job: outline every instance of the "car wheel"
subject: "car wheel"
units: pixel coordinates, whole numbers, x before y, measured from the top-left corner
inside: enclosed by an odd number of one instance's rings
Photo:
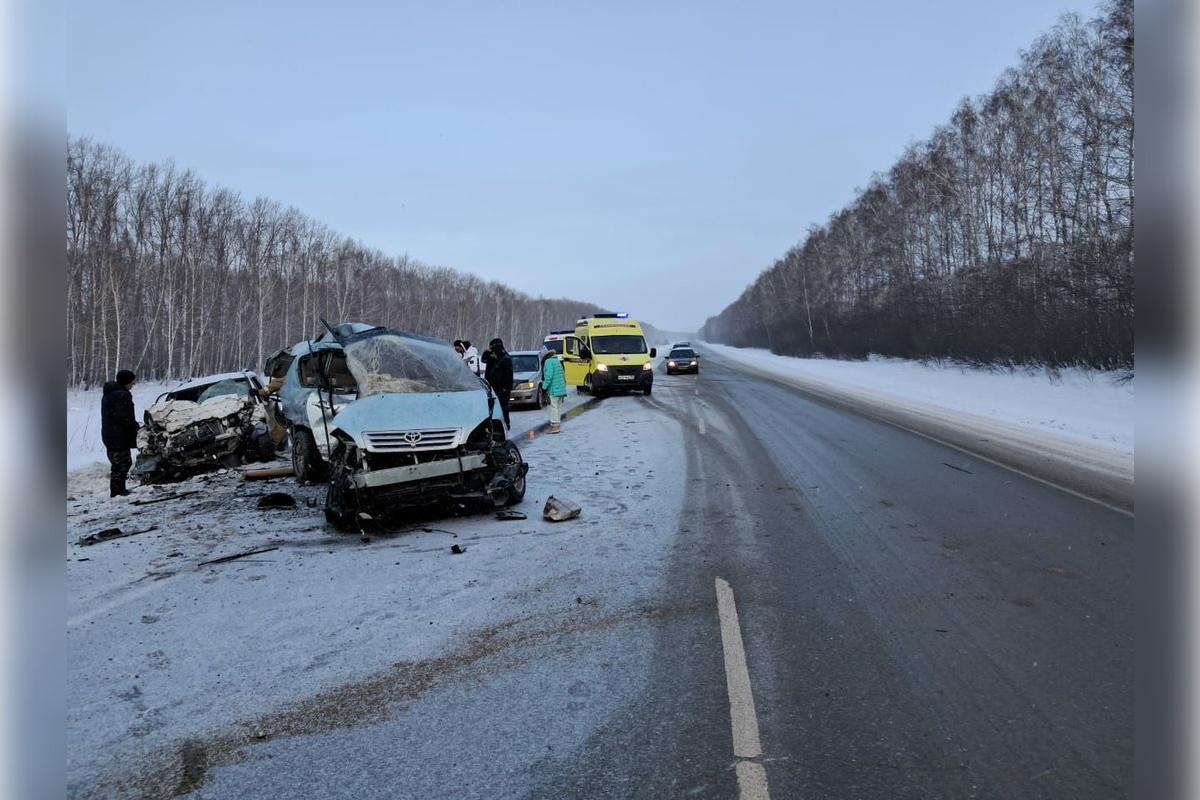
[[[342,511],[327,507],[324,512],[326,520],[329,524],[341,531],[353,531],[357,530],[357,521],[353,516]]]
[[[292,444],[292,465],[297,481],[301,484],[316,482],[323,478],[323,466],[320,461],[316,443],[310,431],[303,429],[294,429],[291,434]]]
[[[652,383],[647,383],[643,390],[644,395],[647,396],[651,395],[652,391]]]
[[[583,386],[583,391],[589,394],[594,394],[591,374],[589,373],[585,378]]]
[[[506,441],[496,449],[503,451],[494,455],[495,463],[501,470],[514,469],[516,475],[510,482],[509,487],[503,496],[494,497],[495,506],[509,506],[518,504],[524,499],[527,487],[526,472],[521,454],[518,447],[514,443]]]
[[[547,404],[547,399],[544,391],[539,388],[537,395],[537,407],[539,410],[545,408]]]

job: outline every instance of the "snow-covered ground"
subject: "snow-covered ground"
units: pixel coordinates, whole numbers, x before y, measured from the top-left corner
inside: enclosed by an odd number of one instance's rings
[[[800,379],[826,388],[848,390],[886,402],[891,401],[966,414],[1022,428],[1039,434],[1132,455],[1134,448],[1134,381],[1121,383],[1108,373],[1077,369],[1064,369],[1053,378],[1044,371],[995,371],[945,364],[925,363],[901,359],[875,357],[865,362],[780,356],[764,350],[704,343],[704,347],[736,363],[785,378]]]
[[[292,478],[247,483],[235,469],[209,473],[169,486],[136,486],[131,497],[110,499],[102,492],[107,466],[94,465],[73,471],[67,508],[68,794],[77,797],[168,796],[211,783],[195,796],[238,796],[217,788],[238,762],[253,764],[291,734],[353,728],[387,716],[387,707],[464,673],[480,678],[491,654],[543,645],[562,650],[565,632],[639,617],[658,591],[684,499],[684,462],[678,427],[635,398],[616,398],[582,409],[565,422],[562,436],[539,434],[545,412],[515,412],[513,427],[530,468],[524,521],[498,521],[488,514],[417,522],[400,532],[372,532],[369,542],[326,526],[321,507],[325,486],[298,486]],[[585,508],[581,519],[555,524],[541,520],[541,508],[549,494],[573,498]],[[455,764],[465,782],[486,785],[511,766],[487,758]],[[595,728],[557,713],[564,745],[596,734]],[[79,536],[115,526],[143,533],[83,548]],[[286,491],[298,500],[296,508],[259,510],[256,497],[271,491]],[[633,676],[646,667],[649,646],[627,654],[612,672]],[[203,562],[264,546],[273,550],[227,563]],[[589,398],[570,393],[569,404],[575,407]],[[451,543],[467,548],[462,555],[451,555]]]

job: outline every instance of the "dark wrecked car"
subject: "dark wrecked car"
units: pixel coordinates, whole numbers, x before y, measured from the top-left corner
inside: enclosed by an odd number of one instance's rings
[[[243,371],[210,376],[190,382],[163,394],[144,413],[144,424],[138,435],[138,458],[133,473],[145,483],[179,480],[195,473],[224,466],[231,467],[247,462],[270,460],[275,457],[277,442],[270,434],[264,402],[257,391],[263,387],[254,372]]]
[[[356,527],[362,518],[381,519],[402,510],[449,501],[499,506],[519,503],[525,495],[527,468],[516,445],[507,440],[507,433],[496,397],[486,383],[473,373],[448,343],[384,328],[339,337],[348,369],[356,381],[357,399],[340,409],[328,423],[334,447],[330,457],[330,484],[326,504],[326,519],[340,528]]]

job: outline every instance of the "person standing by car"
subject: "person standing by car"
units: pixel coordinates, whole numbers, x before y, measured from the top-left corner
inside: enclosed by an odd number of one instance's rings
[[[457,352],[474,374],[478,375],[480,371],[480,360],[478,351],[468,340],[455,340],[454,347]]]
[[[564,369],[557,356],[547,348],[543,347],[540,354],[542,361],[542,386],[549,398],[548,411],[550,422],[550,433],[556,434],[561,432],[561,410],[567,394]]]
[[[509,413],[509,404],[513,381],[513,370],[512,361],[504,346],[503,341],[497,337],[489,342],[489,349],[483,353],[482,359],[485,365],[485,378],[499,399],[506,427],[511,427]]]
[[[136,382],[136,375],[128,370],[119,370],[115,380],[104,384],[101,405],[101,434],[111,466],[110,475],[110,497],[129,495],[126,485],[127,476],[133,464],[130,450],[136,447],[139,426],[136,420],[134,405],[130,389]]]

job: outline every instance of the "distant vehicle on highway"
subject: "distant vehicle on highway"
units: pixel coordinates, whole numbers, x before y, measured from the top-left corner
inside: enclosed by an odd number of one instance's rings
[[[672,346],[673,349],[678,348],[690,348],[691,345],[690,341],[677,341]]]
[[[667,356],[666,367],[668,374],[685,373],[699,373],[699,356],[692,348],[676,345]]]
[[[547,401],[541,386],[542,374],[538,351],[516,351],[510,353],[513,365],[513,385],[510,397],[510,407],[523,406],[531,406],[535,408],[543,408]]]

